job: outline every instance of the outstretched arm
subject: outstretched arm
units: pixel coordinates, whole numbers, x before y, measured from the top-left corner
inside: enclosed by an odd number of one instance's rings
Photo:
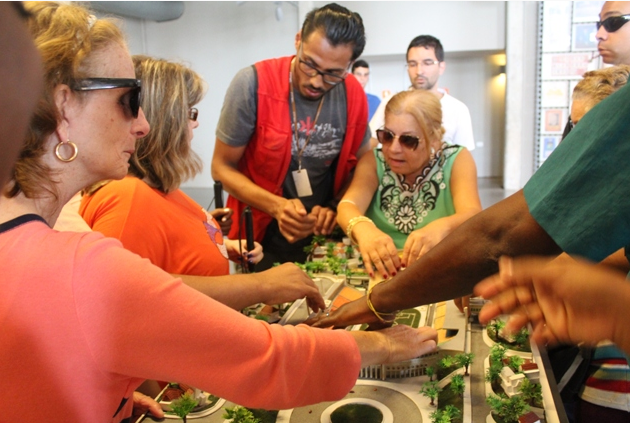
[[[484,280],[475,287],[475,293],[491,300],[482,310],[479,316],[483,323],[501,314],[512,314],[505,329],[515,331],[531,322],[534,329],[531,337],[535,342],[546,343],[568,342],[577,344],[583,342],[593,345],[602,340],[611,340],[630,354],[630,331],[626,323],[630,317],[630,286],[623,273],[607,268],[582,261],[554,260],[550,262],[548,258],[528,257],[512,259],[505,257],[500,260],[500,273]]]
[[[560,253],[560,249],[530,214],[522,190],[474,216],[460,226],[435,247],[405,270],[386,282],[379,284],[374,288],[371,298],[376,310],[383,313],[460,297],[471,293],[475,284],[485,277],[497,272],[499,258],[503,255],[518,255],[535,254],[550,255]],[[351,324],[377,322],[377,319],[368,307],[365,297],[341,307],[331,316],[317,323],[317,326],[334,326],[343,327]]]

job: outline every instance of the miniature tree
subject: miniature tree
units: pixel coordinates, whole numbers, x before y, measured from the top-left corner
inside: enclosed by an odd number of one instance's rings
[[[332,258],[335,256],[334,252],[336,245],[334,242],[328,242],[330,243],[326,243],[326,257],[328,258]]]
[[[500,394],[499,396],[491,395],[486,398],[487,403],[495,414],[501,418],[502,418],[505,423],[518,423],[518,418],[530,410],[529,408],[521,396],[517,395],[509,398],[504,394]]]
[[[490,360],[492,364],[492,362],[501,363],[502,366],[502,363],[503,359],[505,358],[506,352],[507,351],[506,347],[500,344],[494,344],[490,351]]]
[[[194,399],[193,395],[190,392],[185,393],[179,398],[171,402],[171,410],[178,416],[186,423],[187,419],[187,415],[198,405],[198,401]]]
[[[225,412],[222,417],[227,420],[231,420],[232,423],[260,423],[261,421],[260,419],[256,418],[252,412],[246,408],[237,406],[230,408],[225,408]]]
[[[444,356],[439,362],[439,366],[443,368],[444,369],[448,368],[454,365],[455,363],[455,359],[451,356]]]
[[[459,375],[454,375],[451,379],[451,384],[450,382],[451,389],[453,393],[462,397],[465,389],[465,383],[464,378],[462,375],[458,374]]]
[[[454,357],[459,365],[465,368],[465,376],[469,376],[469,367],[472,363],[474,358],[474,354],[472,353],[461,353],[463,354],[458,354]]]
[[[427,366],[425,370],[426,375],[430,377],[430,381],[432,381],[432,379],[435,373],[435,368],[431,366]]]
[[[508,360],[508,365],[514,372],[515,373],[519,373],[519,369],[522,364],[524,363],[524,359],[522,357],[518,356],[510,356]]]
[[[528,343],[529,335],[529,331],[525,328],[521,328],[514,336],[514,341],[517,345],[522,346],[526,346]]]
[[[433,412],[432,411],[429,416],[432,423],[451,423],[451,418],[446,414],[445,410],[437,410]]]
[[[449,417],[450,421],[460,418],[462,414],[462,411],[458,408],[456,406],[452,405],[448,404],[450,405],[446,405],[445,409],[443,410],[445,414]]]
[[[441,391],[441,389],[436,382],[428,382],[423,385],[419,392],[430,399],[430,405],[435,406],[435,400],[438,396]]]
[[[519,388],[524,401],[530,405],[540,404],[542,401],[542,394],[541,385],[536,383],[532,383],[529,379],[525,378],[522,382]]]
[[[506,324],[504,320],[499,319],[495,319],[491,325],[490,325],[494,331],[495,338],[499,339],[499,335],[500,331],[504,328]]]
[[[499,381],[500,377],[501,369],[502,371],[503,366],[501,362],[491,362],[489,367],[486,372],[485,379],[485,380],[493,385],[497,385]]]
[[[349,259],[353,258],[355,250],[354,246],[351,244],[350,244],[346,246],[345,251],[346,258]]]

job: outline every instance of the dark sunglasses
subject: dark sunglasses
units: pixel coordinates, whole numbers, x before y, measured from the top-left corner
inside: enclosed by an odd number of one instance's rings
[[[197,121],[198,116],[199,114],[198,109],[193,107],[194,108],[190,108],[188,112],[188,118],[193,121]]]
[[[116,78],[85,78],[85,79],[77,79],[71,88],[76,91],[87,91],[111,89],[124,88],[133,88],[122,97],[124,105],[129,109],[130,115],[137,119],[140,106],[141,81],[136,79]]]
[[[598,30],[603,26],[606,31],[610,33],[615,32],[621,28],[624,24],[630,20],[630,14],[625,14],[627,15],[614,16],[606,18],[602,21],[596,22],[596,25]]]
[[[386,129],[378,129],[376,132],[378,141],[383,145],[390,145],[398,137],[400,144],[409,149],[414,150],[418,147],[420,141],[420,137],[412,135],[405,134],[398,136]]]

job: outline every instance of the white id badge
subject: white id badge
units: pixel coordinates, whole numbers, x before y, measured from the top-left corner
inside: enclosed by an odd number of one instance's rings
[[[310,196],[313,194],[308,175],[306,169],[301,169],[292,172],[293,179],[297,190],[298,197],[305,197]]]

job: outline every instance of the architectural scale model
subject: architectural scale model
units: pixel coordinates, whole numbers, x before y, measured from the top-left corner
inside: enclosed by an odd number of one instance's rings
[[[348,423],[392,423],[445,422],[444,413],[450,415],[451,421],[464,423],[495,422],[487,397],[494,397],[493,408],[500,409],[497,394],[505,395],[506,400],[520,396],[519,389],[525,380],[529,383],[540,384],[542,392],[542,408],[524,407],[522,421],[560,423],[537,349],[527,353],[505,349],[503,360],[507,363],[521,363],[516,369],[501,365],[498,379],[492,383],[486,382],[491,366],[490,356],[495,342],[487,333],[493,331],[476,323],[475,315],[483,304],[475,298],[470,307],[474,312],[467,316],[460,312],[451,301],[400,311],[395,324],[406,324],[413,327],[432,326],[439,332],[438,349],[432,353],[399,363],[366,367],[362,369],[355,387],[344,399],[336,402],[327,402],[289,410],[281,410],[265,416],[261,422],[294,423],[332,423],[331,416]],[[363,296],[369,283],[375,283],[346,270],[338,274],[314,273],[313,277],[329,308],[334,310],[343,304]],[[280,319],[279,324],[299,324],[310,316],[305,300],[298,300],[289,307]],[[373,409],[369,422],[363,417],[353,420],[343,416],[347,408]],[[197,421],[224,423],[222,408],[235,406],[227,400],[221,409],[209,415],[199,416]],[[519,416],[501,421],[518,423]],[[346,330],[364,330],[363,326],[353,326]],[[143,421],[153,421],[149,415]],[[523,359],[510,359],[514,355]],[[189,421],[198,417],[190,415]]]

